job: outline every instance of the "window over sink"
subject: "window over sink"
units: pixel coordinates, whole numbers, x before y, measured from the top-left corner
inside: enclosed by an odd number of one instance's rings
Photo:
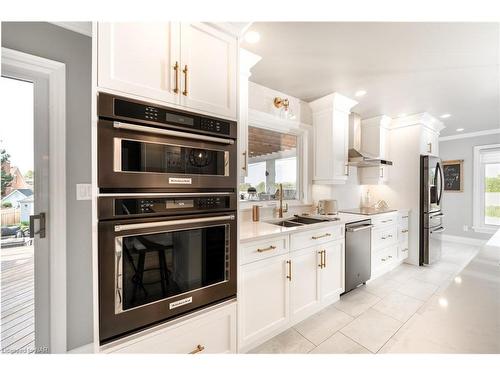
[[[248,170],[248,175],[240,182],[239,191],[240,200],[247,201],[272,201],[277,199],[277,191],[281,183],[283,187],[283,198],[286,200],[295,200],[300,199],[300,151],[300,136],[295,134],[266,129],[253,126],[249,126],[248,131],[248,147],[249,151]]]

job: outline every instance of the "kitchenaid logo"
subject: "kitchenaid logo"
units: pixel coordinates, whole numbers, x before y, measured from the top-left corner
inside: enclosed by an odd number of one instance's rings
[[[192,297],[188,297],[190,298],[185,298],[181,300],[176,301],[169,304],[169,309],[173,309],[187,304],[192,303]]]
[[[190,178],[169,178],[169,183],[172,184],[192,184],[192,179]]]

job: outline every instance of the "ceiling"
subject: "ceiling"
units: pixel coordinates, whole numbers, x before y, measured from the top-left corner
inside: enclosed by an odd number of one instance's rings
[[[448,112],[452,116],[442,120],[446,127],[442,132],[442,136],[457,135],[456,128],[465,128],[463,133],[500,128],[499,109],[500,105],[499,88],[499,23],[380,23],[298,22],[256,22],[248,29],[258,31],[261,37],[257,44],[242,43],[242,47],[259,55],[263,58],[252,70],[251,81],[305,100],[310,101],[335,91],[359,101],[353,110],[365,118],[384,114],[394,118],[404,114],[427,112],[437,117]],[[367,95],[357,99],[353,94],[359,90],[367,90]]]

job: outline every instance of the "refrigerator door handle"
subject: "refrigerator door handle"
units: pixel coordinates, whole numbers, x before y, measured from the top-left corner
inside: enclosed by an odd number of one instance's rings
[[[440,206],[443,192],[444,184],[443,177],[443,173],[439,161],[436,166],[436,168],[439,172],[439,195],[437,201],[437,205]],[[436,174],[436,178],[437,180],[437,176]]]

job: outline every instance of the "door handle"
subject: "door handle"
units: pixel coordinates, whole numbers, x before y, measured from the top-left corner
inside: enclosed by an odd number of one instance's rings
[[[184,81],[184,89],[182,93],[184,96],[188,96],[188,67],[186,64],[183,70],[184,76],[185,74]]]
[[[241,168],[243,169],[241,170],[247,171],[247,151],[246,151],[241,154],[244,156],[244,160],[243,165]]]
[[[188,353],[191,354],[196,354],[201,352],[205,350],[205,346],[200,344],[198,344],[194,350]]]
[[[176,60],[174,67],[173,66],[175,77],[175,88],[174,86],[173,92],[177,94],[179,91],[179,65],[177,61]]]
[[[42,212],[36,215],[30,215],[29,232],[30,230],[30,238],[34,238],[34,237],[37,233],[41,239],[46,237],[46,213]],[[39,220],[39,229],[36,233],[35,231],[35,220]]]

